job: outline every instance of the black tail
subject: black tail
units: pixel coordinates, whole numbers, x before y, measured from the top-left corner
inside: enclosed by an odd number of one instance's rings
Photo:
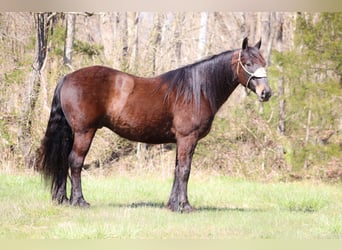
[[[55,199],[60,186],[65,185],[68,174],[68,157],[73,145],[73,133],[66,119],[61,106],[60,94],[64,79],[64,77],[58,84],[55,90],[51,108],[50,116],[45,134],[40,147],[37,152],[38,153],[36,169],[42,172],[42,174],[45,180],[51,183],[52,198]]]

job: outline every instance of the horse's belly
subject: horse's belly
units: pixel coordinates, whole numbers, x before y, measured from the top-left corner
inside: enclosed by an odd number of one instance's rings
[[[175,136],[172,132],[170,128],[166,126],[166,127],[145,126],[139,125],[137,126],[125,124],[120,124],[122,125],[112,127],[111,129],[120,136],[127,139],[134,141],[148,143],[152,144],[169,143],[175,142]]]
[[[118,117],[115,119],[111,119],[110,123],[105,125],[120,136],[127,139],[134,141],[149,143],[154,144],[166,143],[170,143],[175,142],[175,136],[172,130],[172,118],[165,116],[157,118],[150,116],[138,115],[130,116],[126,114],[124,117]]]

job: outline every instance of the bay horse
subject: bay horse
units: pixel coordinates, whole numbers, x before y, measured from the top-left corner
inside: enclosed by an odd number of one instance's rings
[[[176,155],[174,177],[171,193],[166,207],[174,211],[192,211],[193,209],[188,200],[187,189],[193,155],[198,141],[209,133],[215,114],[236,88],[240,84],[256,93],[260,101],[267,101],[271,95],[271,90],[268,84],[265,67],[266,63],[260,52],[261,40],[254,46],[248,46],[248,38],[242,41],[242,48],[223,52],[192,64],[184,66],[152,78],[145,78],[132,75],[105,66],[93,66],[80,69],[64,76],[57,85],[55,90],[49,119],[45,135],[38,150],[38,158],[36,167],[51,184],[52,200],[60,204],[66,203],[75,206],[88,207],[89,203],[84,199],[81,183],[81,170],[96,131],[103,127],[107,127],[117,134],[130,140],[152,144],[176,143]],[[70,167],[71,191],[70,199],[68,199],[66,189]]]

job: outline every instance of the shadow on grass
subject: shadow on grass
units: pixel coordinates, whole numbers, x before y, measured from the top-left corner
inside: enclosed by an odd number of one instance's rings
[[[166,208],[164,203],[160,202],[136,202],[132,203],[125,204],[115,203],[111,203],[107,205],[111,207],[122,208],[142,208],[146,207],[155,208]]]
[[[232,207],[214,207],[209,206],[205,207],[200,207],[196,208],[195,207],[196,211],[215,212],[235,212],[263,212],[267,210],[263,209],[255,208],[250,208]]]
[[[193,212],[235,212],[262,212],[267,211],[264,209],[256,208],[252,208],[232,207],[224,207],[204,206],[198,206],[200,207],[195,207]],[[116,204],[112,203],[107,206],[113,207],[124,208],[155,208],[169,210],[164,203],[160,202],[133,202],[135,203],[125,204]]]

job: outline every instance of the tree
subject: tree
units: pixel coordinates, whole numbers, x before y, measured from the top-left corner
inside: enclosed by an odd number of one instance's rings
[[[133,12],[134,20],[134,40],[132,48],[130,67],[131,67],[131,71],[135,72],[137,70],[139,63],[138,57],[139,51],[139,29],[140,13],[138,12],[134,13]]]
[[[27,94],[25,97],[23,108],[21,113],[20,126],[18,137],[19,144],[21,148],[21,152],[27,164],[29,163],[29,155],[31,152],[32,141],[31,137],[32,133],[31,127],[32,123],[32,116],[35,109],[39,93],[41,81],[41,72],[44,66],[46,60],[48,48],[48,41],[49,33],[52,28],[56,14],[54,13],[35,13],[34,16],[35,19],[36,33],[35,59],[32,65],[32,70],[29,77],[27,89]]]
[[[182,26],[184,22],[185,18],[185,14],[183,13],[178,13],[175,15],[174,26],[174,37],[176,44],[175,43],[175,48],[176,64],[179,65],[180,65],[181,61],[182,51],[182,41],[181,37],[182,33]]]
[[[152,75],[154,75],[156,74],[156,70],[157,58],[160,45],[161,38],[162,20],[162,14],[158,13],[157,12],[154,16],[154,23],[151,36],[152,42],[151,44],[152,48]]]
[[[316,77],[317,80],[333,76],[330,74],[336,75],[341,82],[342,74],[342,46],[341,42],[342,32],[342,21],[341,23],[342,13],[335,13],[307,14],[300,13],[298,14],[297,23],[298,34],[296,38],[296,43],[301,44],[305,54],[307,64],[314,64],[309,67],[311,75]]]
[[[326,164],[335,157],[340,156],[339,144],[342,138],[339,134],[339,124],[342,118],[341,112],[337,111],[342,109],[342,103],[340,82],[341,76],[342,46],[341,42],[342,30],[341,13],[322,13],[318,14],[298,13],[296,21],[295,44],[294,48],[288,51],[274,51],[274,64],[278,65],[277,74],[279,78],[279,129],[281,133],[285,133],[285,119],[286,121],[286,134],[291,141],[291,149],[287,158],[294,169],[308,169],[312,166]],[[286,112],[284,115],[285,105],[286,100]]]
[[[284,86],[284,77],[280,75],[278,82],[278,88],[279,108],[279,117],[278,130],[281,135],[285,135],[285,122],[286,116],[285,107]],[[283,17],[282,13],[276,13],[276,25],[275,34],[276,32],[275,39],[276,39],[275,44],[275,48],[276,48],[278,52],[282,53],[283,51]],[[279,71],[281,72],[283,71],[280,65],[279,67]]]
[[[198,59],[200,59],[204,56],[206,47],[207,39],[208,20],[209,18],[208,12],[201,12],[200,25],[199,35],[198,44]]]
[[[72,13],[67,13],[66,16],[66,33],[64,51],[64,64],[71,69],[72,69],[72,56],[74,41],[75,31],[75,27],[76,15]]]
[[[122,52],[121,59],[121,68],[123,71],[127,71],[129,67],[128,52],[128,47],[129,49],[128,42],[128,27],[127,16],[127,12],[120,12],[118,15],[118,20],[120,25],[121,37],[121,50],[122,48],[121,54]]]

